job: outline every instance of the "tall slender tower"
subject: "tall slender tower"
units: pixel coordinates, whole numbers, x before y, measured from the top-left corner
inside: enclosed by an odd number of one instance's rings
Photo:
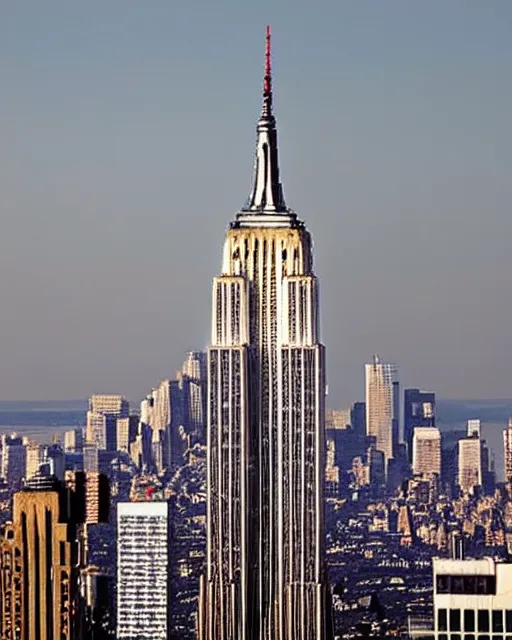
[[[384,453],[386,472],[387,474],[388,461],[395,457],[399,438],[399,385],[396,365],[381,363],[379,356],[374,355],[373,364],[365,364],[366,406],[366,417],[367,435],[376,438],[376,449]]]
[[[267,26],[263,106],[258,124],[253,188],[247,202],[228,229],[223,251],[222,274],[213,281],[212,346],[208,349],[207,484],[207,568],[201,581],[199,624],[199,640],[327,640],[331,639],[330,602],[323,556],[324,543],[323,510],[325,382],[324,348],[318,341],[318,285],[313,271],[312,240],[302,221],[286,206],[279,177],[276,123],[273,115],[270,57],[270,31]]]

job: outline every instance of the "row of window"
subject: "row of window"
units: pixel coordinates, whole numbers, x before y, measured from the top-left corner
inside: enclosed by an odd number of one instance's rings
[[[487,632],[491,631],[494,633],[512,632],[512,610],[493,610],[483,609],[479,610],[467,609],[463,610],[459,609],[438,609],[437,616],[437,631],[446,631],[448,630],[457,632],[463,629],[466,632]]]
[[[490,595],[496,593],[496,583],[495,576],[460,576],[438,575],[436,579],[436,593],[441,594],[457,594],[480,595]]]

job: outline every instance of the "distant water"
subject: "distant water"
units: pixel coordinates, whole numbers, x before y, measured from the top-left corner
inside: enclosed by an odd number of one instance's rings
[[[42,442],[51,441],[53,434],[84,425],[87,408],[87,400],[72,400],[68,401],[30,401],[20,402],[0,401],[0,434],[14,431]],[[437,404],[437,423],[442,432],[465,431],[467,419],[478,418],[482,421],[482,434],[494,456],[498,480],[503,480],[504,458],[502,433],[512,415],[512,399],[494,400],[472,400],[438,399]]]
[[[87,401],[81,400],[57,401],[36,402],[30,401],[22,402],[0,401],[0,434],[15,432],[41,442],[50,442],[54,433],[60,433],[73,428],[84,425],[87,408]]]
[[[441,399],[437,400],[437,424],[442,432],[464,430],[468,419],[480,419],[482,424],[482,437],[486,440],[491,453],[494,457],[497,478],[498,482],[504,480],[504,460],[503,431],[506,427],[509,419],[512,415],[512,399],[494,400],[462,400]]]

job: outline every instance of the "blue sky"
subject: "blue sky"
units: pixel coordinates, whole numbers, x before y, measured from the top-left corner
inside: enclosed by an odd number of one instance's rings
[[[281,175],[288,204],[305,219],[314,236],[317,273],[321,279],[323,340],[328,350],[330,405],[344,405],[363,396],[363,365],[374,352],[399,364],[403,385],[427,387],[446,397],[510,397],[512,295],[511,209],[512,5],[508,0],[480,2],[333,1],[190,2],[113,0],[88,2],[0,0],[0,223],[0,396],[3,400],[84,397],[94,392],[121,392],[136,400],[163,377],[172,376],[187,350],[205,346],[209,341],[211,278],[219,272],[224,229],[247,197],[251,181],[256,121],[260,110],[265,24],[272,25],[275,108],[279,131]]]

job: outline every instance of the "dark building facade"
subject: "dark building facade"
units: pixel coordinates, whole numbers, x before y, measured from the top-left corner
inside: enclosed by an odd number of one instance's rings
[[[409,462],[412,463],[412,449],[414,430],[415,427],[435,427],[435,410],[436,406],[435,399],[435,393],[423,391],[419,389],[404,389],[404,439],[407,446],[407,453]]]

